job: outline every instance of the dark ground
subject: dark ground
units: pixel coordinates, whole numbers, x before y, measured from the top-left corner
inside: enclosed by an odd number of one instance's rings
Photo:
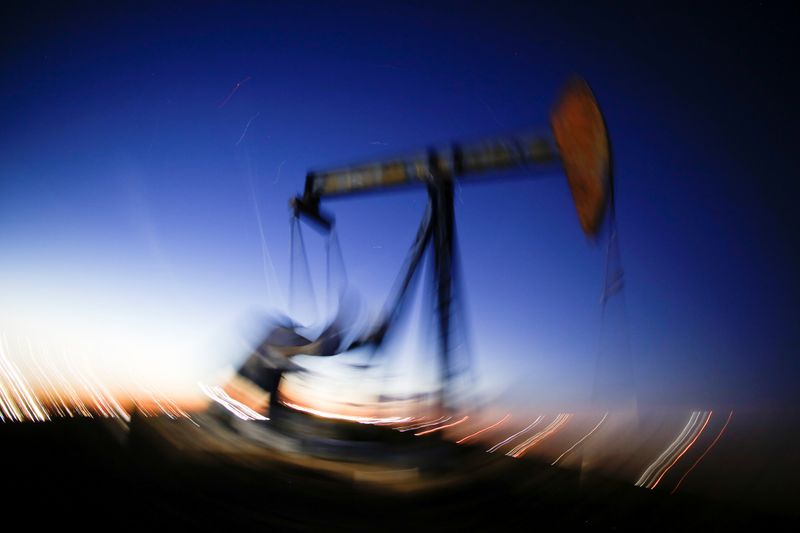
[[[549,526],[595,530],[727,530],[788,528],[790,516],[771,514],[741,505],[728,505],[643,489],[607,480],[581,481],[577,473],[545,466],[529,460],[519,461],[504,458],[487,466],[482,451],[454,446],[455,463],[470,471],[457,473],[458,482],[412,491],[399,491],[352,481],[301,466],[272,461],[257,468],[219,456],[199,454],[164,445],[149,421],[134,419],[128,434],[112,421],[80,419],[39,424],[27,423],[0,424],[3,461],[4,511],[7,520],[13,515],[30,526],[49,525],[135,526],[148,527],[169,525],[183,528],[311,530],[460,530],[464,529],[493,530],[509,527],[531,530]],[[183,422],[163,421],[178,428]]]

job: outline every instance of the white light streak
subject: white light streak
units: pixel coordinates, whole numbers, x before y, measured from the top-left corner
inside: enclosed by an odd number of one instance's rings
[[[642,474],[635,484],[637,486],[643,486],[650,489],[654,489],[666,473],[695,442],[707,425],[712,413],[708,411],[694,411],[686,425],[676,438]]]
[[[506,455],[518,458],[522,456],[529,449],[559,430],[572,416],[572,414],[560,413],[556,417],[551,423],[542,430],[511,450]]]
[[[294,409],[325,418],[336,419],[357,422],[357,423],[377,425],[402,423],[410,421],[412,417],[371,417],[352,415],[348,415],[330,412],[303,406],[286,401],[282,401],[283,404]]]
[[[572,446],[560,455],[556,460],[551,463],[551,466],[555,466],[560,460],[570,453],[580,445],[594,433],[602,424],[606,419],[609,413],[606,412],[596,426],[592,430],[579,440]]]
[[[499,448],[515,439],[517,437],[525,433],[537,425],[545,416],[541,415],[529,425],[520,431],[514,434],[500,442],[496,444],[486,451],[490,453],[494,453]]]
[[[269,420],[269,418],[265,417],[242,403],[229,396],[222,388],[217,386],[211,387],[207,386],[202,383],[198,383],[203,393],[242,420]]]

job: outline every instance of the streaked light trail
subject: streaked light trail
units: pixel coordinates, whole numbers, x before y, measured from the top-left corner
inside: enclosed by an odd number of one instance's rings
[[[506,455],[516,458],[522,457],[528,450],[561,429],[568,421],[572,416],[572,414],[560,413],[556,417],[551,423],[542,430],[511,450]]]
[[[711,416],[712,411],[694,411],[689,420],[679,435],[643,473],[635,485],[653,489],[658,485],[663,477],[686,452],[694,443],[705,428]]]
[[[542,414],[539,417],[526,427],[518,432],[508,437],[502,441],[496,444],[486,451],[490,453],[494,453],[499,448],[515,439],[517,437],[525,433],[537,425],[544,418]]]
[[[173,419],[185,418],[196,425],[195,421],[175,402],[144,387],[139,386],[149,397],[149,403],[140,391],[133,393],[127,390],[122,394],[113,394],[106,384],[89,368],[76,366],[74,362],[76,358],[61,348],[60,359],[62,363],[57,363],[54,354],[34,345],[29,339],[18,339],[14,344],[18,354],[23,354],[28,363],[27,367],[19,365],[13,359],[6,336],[2,334],[0,338],[0,422],[50,421],[55,418],[96,417],[119,419],[126,423],[130,421],[132,408],[145,417],[164,414]]]
[[[411,431],[433,426],[439,424],[446,422],[452,418],[451,416],[443,416],[433,421],[426,422],[414,424],[397,428],[398,431],[403,432]]]
[[[420,436],[438,431],[444,429],[448,428],[453,427],[467,420],[469,417],[468,415],[455,422],[448,424],[440,426],[424,431],[413,434],[416,436]]]
[[[725,432],[731,420],[734,411],[731,411],[724,425],[716,437],[701,455],[684,474],[671,492],[672,495],[676,492],[685,479],[695,468],[717,443]]]
[[[709,422],[712,414],[712,411],[705,415],[705,420],[700,428],[696,433],[692,439],[674,459],[661,474],[651,487],[653,490],[657,486],[666,474],[694,444],[705,429]]]
[[[409,421],[410,417],[372,417],[353,415],[348,415],[321,410],[293,403],[283,400],[281,403],[294,409],[325,418],[344,420],[364,424],[381,425],[401,423]]]
[[[0,408],[4,422],[6,418],[18,421],[27,419],[40,422],[50,420],[50,416],[43,404],[38,399],[35,393],[14,363],[6,355],[6,339],[4,334],[0,343]]]
[[[217,403],[242,420],[270,420],[247,406],[229,396],[222,388],[217,386],[210,387],[198,382],[198,384],[204,394]]]
[[[551,466],[555,466],[559,461],[574,450],[592,435],[602,424],[606,419],[609,413],[606,412],[596,426],[592,430],[579,440],[572,446],[560,455],[556,460],[551,463]]]
[[[457,444],[460,444],[484,432],[500,425],[510,418],[511,414],[510,413],[505,415],[502,419],[489,426],[469,435],[468,435],[457,441]]]

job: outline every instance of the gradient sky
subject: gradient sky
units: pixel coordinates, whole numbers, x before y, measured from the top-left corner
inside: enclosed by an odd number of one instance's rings
[[[28,336],[57,344],[66,339],[118,374],[174,380],[231,365],[240,354],[230,344],[254,310],[285,307],[289,260],[288,199],[301,190],[307,169],[414,150],[430,143],[543,126],[560,85],[575,72],[588,79],[603,109],[613,143],[618,215],[633,368],[641,404],[772,405],[794,401],[798,367],[796,226],[798,90],[792,54],[797,45],[787,7],[751,5],[728,12],[686,4],[643,12],[621,4],[614,7],[446,3],[349,3],[334,7],[324,2],[176,3],[166,6],[114,3],[89,6],[7,5],[3,6],[0,136],[0,326],[9,338]],[[544,179],[488,182],[463,187],[456,203],[472,340],[478,373],[525,401],[581,402],[589,397],[598,351],[603,248],[590,246],[580,231],[563,176]],[[332,201],[350,279],[371,306],[378,306],[400,267],[425,204],[424,190]],[[321,239],[306,231],[312,264],[321,261]],[[264,260],[258,216],[275,270]]]

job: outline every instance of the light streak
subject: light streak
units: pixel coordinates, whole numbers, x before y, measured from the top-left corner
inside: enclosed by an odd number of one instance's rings
[[[166,416],[171,419],[176,419],[175,415],[170,411],[154,393],[148,390],[149,395],[157,408]]]
[[[22,415],[12,398],[4,383],[3,376],[0,375],[0,419],[5,422],[7,418],[18,421],[22,419]]]
[[[165,397],[165,400],[169,405],[172,409],[174,413],[176,413],[180,416],[187,419],[193,424],[198,427],[200,427],[198,423],[193,419],[191,417],[188,413],[179,407],[175,402],[170,399]]]
[[[29,358],[35,366],[38,373],[37,379],[39,384],[47,398],[47,404],[53,409],[58,416],[64,417],[66,412],[72,418],[70,410],[52,383],[52,382],[40,364],[35,354],[30,340],[26,338]]]
[[[84,389],[89,395],[94,405],[94,410],[101,416],[105,418],[112,418],[116,416],[110,404],[104,397],[89,377],[80,372],[67,360],[69,369]]]
[[[650,489],[654,489],[664,476],[694,443],[705,428],[713,412],[694,411],[686,425],[676,438],[643,473],[635,484],[637,486],[643,486]]]
[[[490,453],[494,453],[498,449],[512,440],[528,431],[534,427],[544,418],[543,415],[541,415],[529,425],[520,431],[514,434],[500,442],[496,444],[486,451]]]
[[[132,394],[126,390],[120,397],[113,394],[102,381],[95,376],[91,368],[77,368],[73,363],[75,358],[67,355],[65,347],[60,349],[61,363],[57,363],[53,357],[45,357],[46,353],[44,346],[37,346],[28,339],[20,339],[13,344],[17,352],[23,354],[28,364],[23,366],[12,360],[6,336],[0,333],[0,422],[48,421],[54,418],[94,417],[117,418],[129,423],[131,416],[126,406],[130,403],[146,416],[155,416],[159,411],[146,408],[136,397],[142,394]],[[171,400],[165,397],[159,400],[153,392],[147,392],[162,412],[171,418],[184,417],[196,424],[187,413]]]
[[[130,415],[121,405],[101,382],[95,378],[93,378],[94,382],[100,393],[111,410],[111,415],[112,417],[116,416],[122,419],[126,422],[130,422]]]
[[[51,370],[55,375],[73,406],[81,415],[92,419],[93,416],[89,408],[83,401],[70,380],[56,367],[54,363],[51,363]],[[61,351],[61,357],[62,361],[67,361],[66,349],[62,346]]]
[[[689,420],[677,437],[642,474],[639,479],[635,484],[637,486],[646,486],[648,483],[648,479],[652,477],[653,473],[658,469],[659,465],[663,464],[667,459],[680,444],[688,433],[690,429],[695,423],[700,415],[700,411],[694,411],[691,415]]]
[[[3,396],[8,398],[8,405],[11,409],[9,414],[13,413],[16,420],[20,421],[26,418],[40,422],[51,419],[49,414],[16,366],[6,355],[6,339],[4,333],[0,345],[0,372],[6,381],[6,385]]]
[[[239,418],[243,420],[270,420],[242,403],[229,396],[222,388],[217,386],[213,387],[209,387],[201,383],[197,384],[208,397],[222,406]]]
[[[255,187],[251,173],[249,176],[249,184],[253,208],[257,223],[260,238],[262,258],[262,269],[269,298],[279,297],[282,301],[282,294],[277,294],[277,291],[274,291],[269,279],[267,266],[270,265],[275,280],[277,280],[277,274],[265,236],[264,227],[260,212],[260,208],[256,196]]]
[[[146,386],[138,384],[141,391],[147,394],[157,410],[148,408],[144,403],[136,400],[136,395],[130,395],[140,412],[145,416],[159,416],[158,410],[171,419],[185,418],[198,427],[200,426],[192,419],[190,415],[183,410],[174,402],[162,394],[158,393]]]
[[[397,428],[397,430],[401,432],[405,432],[409,431],[416,430],[446,422],[452,418],[451,416],[443,416],[433,421],[423,422]]]
[[[382,424],[390,424],[407,422],[412,419],[409,417],[369,417],[353,415],[348,415],[324,411],[308,407],[282,400],[281,403],[294,409],[325,418],[337,419],[375,425]]]
[[[155,411],[151,411],[147,405],[135,396],[131,397],[133,403],[135,407],[135,411],[140,415],[146,417],[151,417],[156,415]]]
[[[286,163],[287,160],[282,160],[278,166],[277,169],[276,176],[275,176],[273,184],[277,184],[280,178],[282,166]]]
[[[673,443],[672,450],[667,454],[648,479],[644,486],[652,489],[655,479],[660,478],[667,466],[680,452],[687,442],[691,440],[701,423],[702,418],[706,415],[698,410],[694,419],[688,429],[682,433],[682,438]]]
[[[693,439],[689,443],[677,456],[661,474],[655,482],[650,488],[654,490],[666,474],[694,444],[707,426],[710,420],[711,416],[713,412],[709,412],[705,417],[705,421],[699,431],[696,432]]]
[[[16,421],[20,421],[24,419],[24,415],[20,407],[13,397],[14,389],[6,368],[5,357],[0,344],[0,415],[4,421],[8,418]]]
[[[256,114],[249,119],[240,137],[236,143],[234,144],[237,146],[241,143],[245,136],[249,128],[249,127],[253,120],[259,116],[260,112],[257,112]]]
[[[684,474],[671,492],[672,495],[676,492],[684,480],[695,468],[717,443],[726,430],[733,415],[733,411],[731,411],[724,425],[716,437],[701,455]]]
[[[502,419],[489,426],[474,433],[464,437],[456,442],[458,445],[474,437],[503,423],[511,417],[510,413],[505,415]]]
[[[424,431],[413,434],[416,436],[420,436],[438,431],[444,429],[448,428],[453,427],[467,420],[470,416],[464,416],[463,418],[455,422],[448,424],[440,426]]]
[[[221,109],[230,99],[238,90],[243,84],[252,78],[248,76],[237,83],[232,90],[218,107]]]
[[[542,430],[511,450],[506,455],[519,458],[531,448],[561,429],[569,420],[573,414],[559,413],[551,423]]]
[[[550,464],[554,467],[561,459],[570,453],[580,445],[594,433],[602,424],[606,419],[609,413],[606,412],[596,426],[592,430],[579,440],[572,446],[564,452]]]

